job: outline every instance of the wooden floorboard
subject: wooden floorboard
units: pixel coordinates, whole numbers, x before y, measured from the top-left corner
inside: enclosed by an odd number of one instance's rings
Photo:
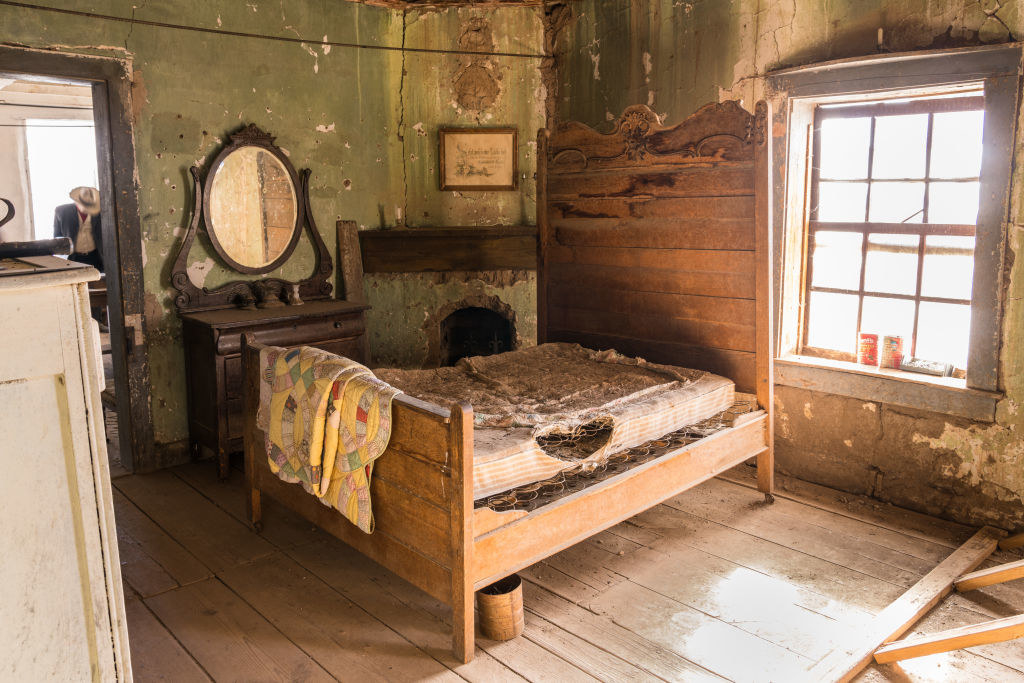
[[[211,680],[209,676],[141,600],[135,598],[125,599],[125,605],[127,624],[130,634],[129,641],[134,680],[143,683],[147,681],[167,681],[177,683],[196,683]]]
[[[247,526],[249,522],[245,508],[244,473],[236,469],[229,470],[229,481],[220,480],[217,472],[202,461],[175,468],[173,473],[235,519]],[[321,540],[326,536],[315,526],[269,498],[264,501],[263,527],[260,536],[279,548],[288,548]]]
[[[524,681],[524,678],[478,647],[475,659],[468,664],[460,664],[451,655],[451,642],[448,626],[424,611],[407,604],[379,586],[373,578],[385,570],[373,564],[370,571],[355,568],[354,564],[363,558],[340,542],[330,539],[289,550],[287,554],[302,567],[333,587],[372,616],[386,624],[404,638],[468,681]],[[423,593],[423,601],[430,598]]]
[[[205,565],[115,488],[113,494],[116,523],[122,566],[122,573],[125,583],[143,597],[148,597],[157,593],[205,579],[212,575]]]
[[[158,595],[145,601],[146,605],[210,675],[216,680],[233,680],[328,681],[334,679],[323,667],[311,658],[252,607],[217,579],[213,578]]]
[[[152,474],[131,476],[116,480],[113,485],[137,506],[161,528],[213,572],[272,553],[276,549],[271,543],[216,505],[168,470]]]
[[[134,670],[136,680],[583,681],[721,681],[804,680],[809,669],[860,631],[877,614],[973,533],[969,528],[781,476],[776,503],[768,506],[754,489],[750,468],[740,467],[522,571],[527,628],[522,637],[501,643],[478,637],[475,661],[463,665],[450,654],[450,609],[269,500],[265,502],[263,534],[256,534],[246,522],[241,472],[233,471],[228,482],[217,481],[215,465],[207,460],[151,475],[122,477],[113,483]],[[871,665],[857,681],[1024,680],[1024,650],[1010,641],[882,665]],[[952,595],[911,630],[913,634],[932,633],[1024,612],[1024,580]],[[1021,559],[1021,551],[1000,551],[983,567]]]
[[[447,668],[349,600],[333,588],[281,553],[223,571],[218,577],[290,640],[311,656],[336,678],[366,681],[412,680],[429,676],[457,679]]]

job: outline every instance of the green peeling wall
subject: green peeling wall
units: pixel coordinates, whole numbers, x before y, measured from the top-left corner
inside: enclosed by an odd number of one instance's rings
[[[604,127],[629,104],[646,103],[673,125],[708,101],[740,98],[749,109],[763,91],[763,75],[772,69],[876,53],[878,27],[884,30],[886,49],[899,51],[1004,42],[1024,37],[1024,21],[1019,3],[1009,0],[583,0],[574,6],[576,17],[559,40],[558,117]],[[1006,397],[998,405],[996,423],[978,423],[937,414],[783,386],[776,387],[777,462],[783,473],[968,523],[992,523],[1012,529],[1024,523],[1024,262],[1024,204],[1020,200],[1024,179],[1020,171],[1024,155],[1018,141],[1011,193],[1011,220],[1006,233],[1008,271],[999,372]]]
[[[439,124],[517,125],[522,137],[521,169],[531,180],[535,166],[531,141],[542,122],[532,103],[539,86],[538,59],[499,59],[483,66],[498,75],[499,93],[495,104],[474,113],[452,106],[450,75],[458,67],[457,58],[325,45],[323,40],[400,47],[402,43],[458,47],[462,28],[471,20],[494,24],[493,44],[500,50],[538,53],[543,43],[541,25],[531,10],[498,10],[408,13],[344,1],[217,0],[133,3],[128,0],[68,0],[58,4],[62,9],[261,35],[308,38],[315,42],[295,43],[155,27],[0,5],[0,40],[5,44],[119,58],[131,64],[134,135],[143,241],[147,342],[150,361],[155,440],[160,448],[183,455],[187,435],[184,362],[169,270],[191,213],[192,191],[189,167],[212,160],[230,132],[252,122],[273,134],[297,168],[312,168],[310,196],[313,214],[329,249],[336,254],[335,220],[352,218],[364,229],[389,228],[406,221],[416,225],[533,222],[534,189],[530,179],[516,193],[463,196],[436,191],[436,129]],[[398,350],[422,347],[422,329],[409,319],[486,287],[516,310],[525,342],[535,338],[535,286],[529,276],[515,284],[486,285],[471,276],[437,289],[425,278],[401,275],[366,279],[371,302],[370,335],[384,346],[380,357],[419,362],[424,354]],[[193,247],[190,272],[196,284],[215,285],[237,277],[221,266],[204,236]],[[312,271],[313,249],[305,233],[292,259],[274,274],[296,279]]]

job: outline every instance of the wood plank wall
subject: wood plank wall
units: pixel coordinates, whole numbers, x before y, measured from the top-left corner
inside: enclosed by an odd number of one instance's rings
[[[676,127],[662,128],[653,112],[641,105],[628,108],[610,134],[601,134],[577,122],[540,135],[542,157],[539,204],[539,327],[542,340],[576,342],[592,348],[611,348],[654,361],[708,370],[735,380],[738,391],[755,391],[756,295],[755,155],[758,140],[763,140],[763,123],[734,102],[707,105]]]

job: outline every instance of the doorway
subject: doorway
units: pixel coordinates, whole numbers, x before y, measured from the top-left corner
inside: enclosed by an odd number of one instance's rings
[[[101,216],[92,216],[74,203],[79,188],[90,188],[98,195],[99,172],[91,86],[87,83],[56,83],[37,80],[30,75],[0,79],[0,183],[6,198],[15,206],[14,219],[0,228],[0,242],[44,240],[59,236],[56,231],[66,234],[73,222],[77,231],[71,259],[80,260],[85,246],[91,252],[99,251],[94,237],[103,235]],[[90,306],[99,330],[104,378],[102,394],[107,447],[112,477],[132,471],[129,456],[126,467],[121,461],[116,400],[117,389],[113,374],[114,362],[109,330],[104,269],[100,263],[90,262],[101,271],[101,280],[89,284]]]
[[[156,469],[143,312],[142,248],[130,113],[130,81],[126,64],[120,60],[0,46],[0,142],[14,140],[13,160],[2,159],[0,172],[18,177],[0,178],[0,186],[17,208],[16,220],[2,227],[1,241],[21,241],[53,237],[55,207],[73,203],[67,193],[77,186],[98,189],[99,205],[95,220],[102,226],[94,245],[105,272],[104,280],[89,289],[94,318],[103,323],[102,346],[107,389],[103,392],[108,444],[114,471],[126,473]]]

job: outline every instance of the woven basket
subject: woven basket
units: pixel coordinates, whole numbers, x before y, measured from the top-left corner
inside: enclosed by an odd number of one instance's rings
[[[485,638],[497,641],[509,640],[521,634],[524,629],[524,618],[521,579],[516,573],[480,590],[477,594],[481,631]]]

